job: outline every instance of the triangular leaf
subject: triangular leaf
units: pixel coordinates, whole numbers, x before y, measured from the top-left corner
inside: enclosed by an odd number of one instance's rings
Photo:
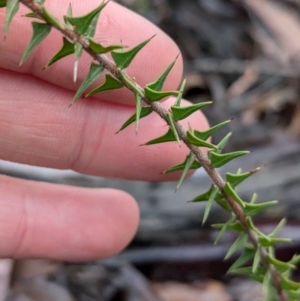
[[[253,216],[272,206],[277,204],[279,202],[277,201],[268,201],[270,202],[258,203],[260,204],[244,203],[245,206],[244,211],[244,212],[246,216]]]
[[[112,51],[111,54],[113,59],[116,64],[120,69],[124,69],[128,67],[134,58],[137,54],[153,37],[150,38],[134,47],[129,50],[125,51]]]
[[[122,49],[123,47],[123,45],[119,44],[106,46],[106,47],[97,42],[91,38],[89,40],[89,46],[90,48],[94,53],[101,54],[105,53],[110,52],[117,49]]]
[[[103,91],[113,90],[114,89],[118,89],[124,86],[123,85],[123,84],[113,77],[111,75],[107,74],[105,80],[105,82],[101,85],[97,87],[85,95],[85,97],[88,97]]]
[[[255,274],[253,273],[252,272],[252,267],[243,267],[239,268],[233,269],[229,272],[232,274],[235,274],[242,275],[246,276],[261,283],[263,282],[264,276],[266,272],[265,268],[261,267],[258,268]]]
[[[233,244],[232,244],[227,253],[224,259],[226,260],[230,258],[238,249],[243,248],[244,248],[244,246],[247,241],[248,237],[246,233],[240,233],[240,234]]]
[[[134,92],[136,104],[136,132],[138,129],[138,127],[141,114],[142,108],[142,98],[140,94],[136,91]]]
[[[262,168],[259,167],[257,168],[252,170],[245,173],[239,173],[235,174],[231,173],[226,173],[226,181],[230,183],[233,188],[235,187],[248,178],[252,175],[257,172]]]
[[[233,215],[225,224],[221,229],[216,238],[214,244],[217,244],[219,241],[223,236],[227,230],[230,224],[235,221],[235,217]]]
[[[189,130],[188,132],[187,130],[187,139],[190,144],[201,147],[204,147],[216,149],[218,147],[210,143],[205,141],[198,138]]]
[[[219,188],[218,187],[214,185],[214,186],[208,200],[204,213],[202,222],[202,226],[205,223],[209,215],[212,205],[219,190]]]
[[[296,266],[288,262],[284,262],[277,259],[273,256],[269,255],[267,257],[270,264],[273,264],[280,273],[282,273],[287,272],[285,271],[292,269],[290,270],[295,270],[296,268]]]
[[[237,194],[233,188],[231,186],[229,182],[226,182],[225,187],[224,185],[224,190],[227,195],[231,197],[234,201],[238,203],[240,206],[245,207],[245,203],[242,200]]]
[[[231,132],[227,134],[217,145],[218,148],[217,153],[221,153],[224,148],[226,145],[232,134]]]
[[[282,275],[281,278],[281,284],[283,289],[288,290],[296,290],[300,289],[300,282],[297,282],[293,281]]]
[[[167,142],[171,142],[176,141],[176,138],[172,129],[170,127],[168,131],[166,134],[165,134],[146,143],[143,145],[151,145],[161,143]]]
[[[73,104],[76,100],[80,99],[79,98],[86,89],[95,81],[100,77],[104,70],[104,67],[101,65],[95,63],[91,63],[91,65],[89,71],[87,75],[78,89],[73,99]]]
[[[64,16],[65,22],[67,22],[75,27],[76,32],[80,34],[85,35],[90,27],[91,24],[94,19],[106,5],[109,2],[102,2],[97,8],[87,14],[83,16],[78,17],[68,16]]]
[[[209,198],[213,189],[214,185],[212,185],[208,191],[198,196],[191,200],[191,202],[204,202],[208,201]]]
[[[213,135],[216,131],[230,122],[232,120],[227,120],[210,128],[206,131],[199,131],[195,130],[194,133],[195,136],[202,140],[206,140]]]
[[[248,248],[246,246],[243,252],[240,256],[233,264],[229,269],[228,272],[230,273],[231,271],[241,267],[242,266],[248,262],[253,258],[255,254],[255,250],[252,248]]]
[[[135,113],[125,122],[117,133],[121,131],[131,124],[132,123],[136,121],[136,113]],[[152,113],[152,108],[150,107],[142,107],[140,114],[140,119],[147,116]]]
[[[286,223],[286,219],[284,218],[282,219],[281,220],[276,227],[272,232],[272,233],[269,234],[270,237],[276,237],[285,225]]]
[[[203,107],[212,103],[213,102],[201,102],[203,103],[199,103],[191,105],[186,107],[172,106],[171,108],[173,116],[175,120],[181,120],[186,118],[195,112],[199,110]],[[202,139],[205,140],[207,139]]]
[[[293,290],[295,291],[290,290],[289,292],[288,290],[288,300],[291,301],[299,301],[300,299],[300,291],[297,291]]]
[[[181,103],[181,101],[185,87],[186,83],[186,79],[184,79],[180,87],[179,92],[179,93],[174,104],[174,106],[176,106],[180,107]]]
[[[166,115],[170,128],[173,130],[174,135],[176,138],[177,143],[180,145],[180,138],[178,134],[173,120],[172,115],[168,112]]]
[[[41,16],[34,12],[30,12],[24,15],[25,17],[38,19],[43,21],[43,18]]]
[[[163,172],[165,174],[173,172],[181,171],[184,170],[185,167],[188,159],[189,157],[189,155],[188,155],[185,160],[185,161],[179,164],[173,166]],[[201,164],[196,160],[194,160],[191,165],[190,168],[190,170],[194,170],[200,168],[201,166]]]
[[[5,7],[6,7],[6,0],[0,0],[0,8]]]
[[[236,158],[244,155],[249,154],[249,151],[239,151],[223,154],[219,154],[215,152],[211,151],[209,154],[209,156],[212,166],[216,168],[222,167],[222,166]]]
[[[272,247],[276,245],[276,244],[283,243],[291,243],[291,239],[285,238],[278,238],[274,237],[274,238],[265,239],[265,237],[259,237],[259,243],[264,247]]]
[[[157,80],[147,85],[147,86],[153,90],[160,91],[162,90],[164,83],[167,77],[174,65],[176,61],[178,56],[175,59],[166,69],[159,77]]]
[[[50,14],[44,6],[42,6],[42,10],[44,19],[49,23],[61,29],[63,25],[63,24],[60,23],[60,21]]]
[[[233,222],[227,225],[227,230],[238,232],[239,232],[239,233],[244,231],[244,228],[243,227],[239,221],[234,221],[236,222]],[[213,224],[212,227],[218,229],[222,229],[225,224]]]
[[[73,44],[70,42],[64,37],[63,38],[63,45],[61,49],[57,52],[51,60],[47,63],[46,67],[47,67],[53,64],[59,60],[69,55],[74,53],[74,44]]]
[[[186,164],[183,171],[179,181],[177,185],[176,190],[178,190],[187,174],[187,173],[190,169],[190,168],[194,161],[195,157],[196,156],[192,153],[190,153],[187,157]]]
[[[147,98],[151,101],[159,101],[166,97],[170,96],[174,96],[178,95],[179,91],[156,91],[152,89],[147,86],[146,86],[144,90],[145,90],[145,94]]]
[[[6,35],[8,31],[12,20],[15,15],[17,12],[19,8],[19,0],[7,0],[6,3],[6,11],[5,18],[4,31]]]
[[[50,24],[44,23],[32,22],[33,32],[32,38],[31,39],[27,47],[24,52],[21,60],[20,65],[27,59],[32,52],[47,36],[50,32],[51,30],[51,26]]]

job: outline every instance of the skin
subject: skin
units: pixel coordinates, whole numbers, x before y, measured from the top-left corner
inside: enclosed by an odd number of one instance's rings
[[[134,111],[134,101],[132,95],[125,89],[107,92],[85,100],[81,100],[75,105],[68,107],[76,89],[84,77],[89,67],[90,58],[85,53],[80,63],[78,83],[72,83],[72,72],[73,58],[69,57],[42,71],[47,62],[61,46],[61,35],[54,30],[23,65],[19,67],[20,58],[31,36],[31,27],[27,18],[21,17],[28,11],[22,6],[11,26],[5,42],[0,42],[0,159],[33,165],[62,169],[70,169],[87,174],[117,178],[148,181],[176,180],[180,175],[160,175],[161,171],[184,160],[188,150],[184,145],[180,148],[173,143],[145,146],[140,145],[166,132],[165,124],[155,113],[141,120],[137,136],[133,125],[117,135],[114,134]],[[135,234],[138,225],[139,211],[135,200],[125,192],[112,189],[92,189],[72,187],[22,180],[0,175],[0,258],[47,258],[70,261],[100,259],[116,254],[124,248]],[[159,29],[141,17],[111,1],[101,14],[95,39],[106,45],[122,41],[126,46],[131,47],[156,33],[156,36],[138,55],[127,71],[142,85],[155,80],[180,51],[173,41]],[[179,57],[165,85],[166,90],[178,88],[182,75],[182,61]],[[99,4],[99,0],[81,1],[72,0],[74,15],[81,15],[91,10]],[[66,12],[69,1],[47,0],[47,6],[53,15],[60,17]],[[208,127],[205,117],[198,111],[182,123],[187,127],[189,122],[195,129],[204,130]],[[3,41],[4,8],[0,12],[0,41]],[[169,107],[175,99],[167,99],[162,105]]]

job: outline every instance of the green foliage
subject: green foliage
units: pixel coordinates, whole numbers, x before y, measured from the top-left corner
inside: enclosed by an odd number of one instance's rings
[[[51,25],[46,23],[44,23],[32,22],[33,31],[33,35],[27,47],[24,52],[20,62],[20,65],[24,63],[24,62],[29,56],[32,52],[47,36],[50,33],[51,29]]]
[[[210,151],[209,154],[209,158],[213,167],[218,168],[223,166],[234,159],[245,155],[250,153],[247,151],[239,151],[223,154],[219,154],[216,152]]]
[[[6,2],[8,1],[4,0],[0,0],[0,8],[5,7],[6,7],[7,2],[6,4]]]
[[[172,106],[171,108],[173,116],[175,120],[181,120],[185,119],[192,114],[197,111],[206,106],[211,104],[213,102],[203,102],[201,103],[200,103],[192,105],[186,107]],[[205,138],[204,140],[206,140]]]
[[[194,135],[194,133],[189,130],[188,132],[187,130],[187,139],[189,143],[195,146],[204,147],[215,149],[219,148],[218,147],[211,143],[205,141],[201,139],[200,139]]]
[[[152,101],[159,101],[166,97],[170,96],[174,96],[179,95],[180,92],[178,91],[158,91],[154,90],[147,86],[145,88],[145,94],[148,99]]]
[[[8,33],[10,26],[11,23],[13,18],[19,9],[19,1],[17,0],[6,0],[6,10],[5,19],[4,30],[5,34]],[[2,6],[1,7],[5,6],[3,0],[2,2]]]
[[[107,53],[117,49],[122,49],[123,47],[123,45],[119,44],[114,45],[110,45],[106,47],[95,41],[94,39],[90,38],[89,39],[89,46],[90,48],[94,53],[101,54]]]
[[[146,143],[144,144],[146,145],[150,145],[162,143],[166,142],[170,142],[177,141],[177,139],[175,135],[174,134],[173,130],[170,127],[166,134],[163,135],[159,137],[149,141]]]
[[[173,166],[163,172],[164,173],[169,173],[173,172],[182,171],[184,170],[188,160],[190,156],[190,154],[186,157],[185,161],[179,164]],[[201,167],[201,165],[194,157],[194,160],[191,165],[190,164],[189,170],[193,170],[197,169]]]

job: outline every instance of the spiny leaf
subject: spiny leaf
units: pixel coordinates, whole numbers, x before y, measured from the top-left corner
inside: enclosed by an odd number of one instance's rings
[[[145,94],[148,99],[152,101],[159,101],[166,97],[170,96],[174,96],[178,95],[179,91],[156,91],[152,89],[147,86],[146,86],[144,90],[145,90]]]
[[[113,90],[114,89],[118,89],[124,86],[123,85],[123,84],[113,77],[111,75],[107,74],[105,80],[105,82],[101,85],[97,87],[85,95],[85,97],[88,97],[103,91]]]
[[[277,201],[268,201],[270,202],[258,203],[260,204],[244,203],[245,206],[244,211],[244,212],[246,216],[253,216],[272,206],[277,204],[279,202]]]
[[[71,3],[70,2],[68,7],[67,14],[66,16],[68,17],[72,17],[73,16],[72,7]],[[72,28],[72,24],[67,21],[65,17],[64,20],[67,26],[71,28]]]
[[[64,37],[63,38],[63,45],[61,49],[55,54],[51,60],[47,63],[46,67],[50,66],[51,65],[61,59],[69,55],[74,53],[74,44],[73,44],[70,42]]]
[[[180,85],[179,93],[174,104],[174,106],[176,106],[180,107],[181,103],[181,101],[183,94],[186,83],[186,79],[185,78],[182,82],[181,87]]]
[[[272,247],[279,243],[290,243],[291,241],[291,239],[285,238],[275,238],[277,237],[269,238],[268,240],[263,237],[259,237],[259,243],[264,247]]]
[[[91,38],[89,38],[89,46],[91,50],[95,53],[100,54],[98,53],[102,54],[105,53],[110,52],[117,49],[122,49],[123,47],[123,45],[119,44],[106,46],[106,47],[97,42]]]
[[[0,0],[0,9],[2,7],[6,7],[6,0]]]
[[[288,300],[292,301],[296,301],[300,300],[300,291],[297,291],[292,290],[288,291]]]
[[[226,182],[225,187],[224,185],[224,190],[227,195],[231,197],[234,201],[238,203],[240,206],[245,207],[245,203],[242,200],[237,194],[233,188],[231,186],[229,182]]]
[[[185,160],[185,161],[179,164],[173,166],[163,172],[165,174],[173,172],[181,171],[184,170],[185,167],[188,159],[189,157],[189,155],[188,155]],[[196,160],[194,160],[190,167],[190,170],[194,170],[197,169],[201,167],[201,164]]]
[[[217,145],[216,147],[215,145],[205,141],[198,138],[189,130],[188,132],[187,130],[187,139],[189,143],[196,146],[205,147],[216,149],[217,149]]]
[[[288,290],[296,290],[300,289],[300,283],[298,282],[293,281],[284,276],[281,276],[281,284],[283,289]]]
[[[52,24],[58,28],[62,28],[62,23],[61,25],[60,21],[50,14],[44,6],[42,6],[42,8],[43,16],[48,23]]]
[[[257,281],[261,283],[263,282],[264,276],[266,272],[265,268],[261,267],[258,268],[256,273],[252,273],[252,267],[242,267],[240,268],[233,269],[229,272],[232,274],[234,274],[243,275],[249,277],[252,279]]]
[[[195,130],[194,133],[195,136],[202,140],[206,140],[213,135],[216,131],[230,122],[231,122],[231,120],[227,120],[210,128],[206,131],[199,131]]]
[[[149,145],[161,143],[167,142],[171,142],[176,141],[176,138],[172,129],[170,127],[168,131],[166,134],[165,134],[146,143],[143,145]]]
[[[240,235],[238,237],[229,249],[224,259],[226,260],[230,258],[236,251],[244,246],[248,238],[247,234],[245,233],[240,233]]]
[[[140,94],[136,91],[134,92],[136,104],[136,126],[135,128],[137,132],[138,128],[138,127],[141,114],[142,108],[142,98]]]
[[[30,18],[35,18],[41,20],[43,20],[43,18],[36,13],[34,12],[30,12],[26,14],[23,16]]]
[[[68,16],[64,16],[65,22],[70,24],[74,26],[77,33],[84,35],[86,34],[91,24],[94,19],[101,11],[106,5],[109,2],[102,2],[98,7],[87,14],[83,16],[78,17]]]
[[[17,12],[19,8],[19,3],[21,3],[17,0],[7,0],[6,3],[6,8],[5,21],[4,30],[5,34],[7,34],[12,20],[15,15]]]
[[[153,90],[160,91],[161,91],[165,81],[167,77],[174,65],[178,57],[178,55],[175,59],[166,69],[159,77],[157,80],[147,85],[147,86]]]
[[[214,186],[208,200],[204,213],[202,223],[202,226],[206,221],[210,212],[212,205],[219,190],[219,188],[218,187],[214,185]]]
[[[101,65],[95,63],[91,63],[91,65],[89,71],[87,75],[78,89],[73,99],[73,103],[76,102],[85,90],[95,81],[100,77],[104,70],[104,67]]]
[[[247,154],[250,152],[248,151],[239,151],[223,154],[219,154],[215,152],[211,151],[209,154],[209,156],[212,166],[216,168],[222,167],[222,166],[236,158]]]
[[[277,259],[274,256],[268,255],[267,258],[270,264],[273,264],[280,273],[282,273],[287,272],[285,271],[292,269],[290,270],[295,270],[296,268],[296,266],[288,262],[284,262]]]
[[[235,217],[233,215],[225,224],[221,229],[216,238],[214,244],[217,244],[219,241],[223,236],[227,230],[230,224],[235,221]]]
[[[234,221],[236,222],[233,222],[227,225],[227,230],[238,232],[239,232],[239,233],[244,231],[244,229],[239,221]],[[212,227],[218,229],[222,229],[225,224],[221,223],[223,224],[213,224]]]
[[[199,103],[191,105],[186,107],[174,106],[171,107],[172,113],[174,117],[175,120],[181,120],[186,118],[195,112],[199,110],[203,107],[212,103],[213,102],[201,102],[203,103]],[[205,140],[207,139],[202,139]]]
[[[172,115],[168,112],[166,115],[170,128],[173,130],[174,135],[176,138],[176,140],[180,147],[180,138],[178,134],[173,120]]]
[[[257,270],[259,266],[261,258],[260,253],[260,252],[259,248],[258,248],[255,253],[252,266],[252,273],[256,273]]]
[[[286,220],[284,217],[278,224],[274,230],[273,229],[272,233],[269,234],[270,237],[276,237],[285,225],[286,224]]]
[[[111,54],[113,59],[116,64],[120,69],[124,69],[128,67],[134,58],[141,49],[155,36],[152,36],[152,37],[146,40],[134,47],[129,50],[125,51],[112,51]]]
[[[117,133],[121,131],[131,124],[132,123],[136,121],[136,113],[135,113],[125,122]],[[151,107],[142,107],[140,115],[140,119],[147,116],[152,113],[152,111]]]
[[[230,183],[232,187],[235,187],[252,175],[257,172],[262,168],[259,167],[257,168],[245,173],[239,173],[235,174],[231,173],[226,173],[226,181]]]
[[[195,159],[195,155],[192,153],[190,153],[187,157],[186,164],[183,171],[179,181],[177,185],[176,190],[178,190],[187,174],[187,173],[190,169],[190,168],[193,163]]]
[[[208,201],[209,198],[213,189],[214,185],[212,185],[208,191],[196,197],[192,200],[190,201],[193,202],[204,202]]]
[[[47,36],[50,33],[51,29],[51,25],[46,23],[44,23],[32,22],[33,31],[33,35],[27,47],[24,52],[21,60],[20,65],[27,59],[32,52]]]
[[[228,141],[232,134],[231,132],[227,134],[217,145],[218,148],[217,153],[221,153]]]
[[[254,256],[255,254],[255,250],[252,248],[248,248],[246,246],[243,252],[240,256],[232,265],[227,272],[232,273],[230,272],[236,269],[239,268],[243,265],[250,261]]]

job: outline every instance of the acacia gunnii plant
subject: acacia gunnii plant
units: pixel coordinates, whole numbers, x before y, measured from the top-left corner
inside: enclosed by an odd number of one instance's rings
[[[92,11],[83,16],[74,17],[70,5],[62,22],[51,15],[44,4],[44,0],[0,0],[0,8],[6,9],[4,29],[6,35],[14,17],[18,10],[20,5],[24,5],[31,10],[26,16],[35,19],[32,23],[33,34],[23,54],[20,64],[24,62],[32,52],[47,36],[51,30],[59,30],[62,35],[62,47],[50,60],[46,67],[50,66],[68,55],[74,55],[74,80],[76,80],[78,69],[78,61],[84,50],[92,57],[89,72],[79,87],[72,101],[74,104],[78,99],[91,96],[99,92],[125,87],[132,92],[136,103],[136,112],[124,123],[119,132],[134,122],[137,131],[140,118],[145,118],[152,113],[156,113],[166,122],[168,129],[164,135],[145,143],[148,145],[173,141],[185,144],[190,151],[184,162],[169,168],[163,173],[168,173],[181,171],[182,175],[177,186],[178,189],[189,170],[204,169],[213,182],[207,192],[195,197],[191,202],[207,202],[203,223],[206,219],[214,201],[230,213],[231,217],[225,224],[217,224],[213,226],[220,230],[217,242],[227,230],[237,232],[237,238],[228,251],[225,260],[241,249],[241,254],[231,267],[229,273],[245,275],[257,281],[262,283],[262,300],[269,301],[279,300],[284,301],[300,300],[300,283],[291,280],[291,274],[300,260],[300,256],[296,255],[288,262],[283,262],[275,258],[275,244],[280,243],[285,243],[291,240],[283,238],[278,238],[277,234],[285,224],[284,218],[273,231],[268,235],[261,232],[253,223],[253,216],[276,203],[276,200],[257,204],[255,194],[250,202],[244,202],[236,192],[237,186],[259,170],[259,168],[246,172],[239,170],[235,174],[227,173],[225,180],[221,177],[216,169],[222,166],[238,157],[246,155],[248,151],[239,151],[228,153],[221,152],[230,137],[229,133],[216,145],[207,141],[214,132],[230,121],[225,121],[212,127],[206,131],[197,131],[190,127],[187,131],[181,126],[180,121],[212,102],[193,104],[187,107],[181,107],[181,99],[185,83],[185,80],[178,91],[162,91],[163,85],[177,58],[174,59],[158,79],[142,88],[135,80],[133,76],[126,73],[126,69],[141,49],[151,41],[152,36],[131,49],[126,49],[120,44],[104,46],[93,38],[95,33],[97,23],[101,12],[109,2],[104,1]],[[166,110],[159,101],[169,96],[177,96],[176,100],[170,110]],[[86,93],[87,88],[105,72],[105,80],[101,85]],[[200,149],[207,148],[207,154]],[[108,58],[107,53],[111,55],[112,59]]]

